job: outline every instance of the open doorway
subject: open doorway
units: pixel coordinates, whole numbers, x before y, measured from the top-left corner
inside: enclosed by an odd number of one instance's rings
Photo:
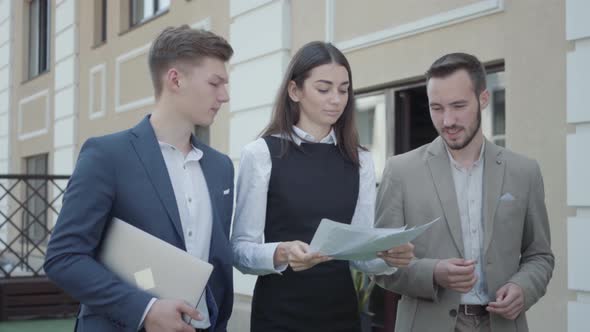
[[[429,113],[428,99],[425,84],[417,86],[396,90],[394,94],[395,108],[395,154],[405,153],[430,142],[435,139],[438,135],[432,123]]]

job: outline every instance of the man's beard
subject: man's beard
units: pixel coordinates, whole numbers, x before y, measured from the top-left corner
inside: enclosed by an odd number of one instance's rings
[[[445,141],[448,147],[452,150],[460,150],[464,148],[471,143],[481,126],[481,108],[478,100],[477,124],[472,133],[468,133],[464,127],[462,128],[468,136],[466,138],[463,142],[452,143],[452,142],[447,141],[443,135],[441,135]],[[458,127],[454,126],[449,128],[447,129],[454,129]]]

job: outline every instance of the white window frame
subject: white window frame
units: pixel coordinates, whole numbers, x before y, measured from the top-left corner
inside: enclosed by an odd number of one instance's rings
[[[131,26],[137,25],[149,20],[153,17],[158,15],[165,11],[170,7],[171,1],[169,0],[130,0],[130,18]],[[142,17],[140,18],[137,17],[137,13],[140,9],[140,5],[142,5],[143,13]]]

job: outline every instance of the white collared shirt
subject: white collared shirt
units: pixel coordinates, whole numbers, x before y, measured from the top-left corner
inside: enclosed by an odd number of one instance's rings
[[[160,147],[174,192],[181,223],[186,247],[188,253],[204,261],[208,261],[212,234],[212,210],[210,197],[207,184],[199,162],[203,155],[202,151],[193,146],[186,156],[180,150],[169,144],[163,142],[159,142]],[[204,319],[201,321],[191,320],[191,325],[196,328],[205,329],[210,326],[210,319],[206,301],[206,292],[198,304],[197,309]],[[141,320],[142,324],[155,299],[151,300]]]
[[[488,303],[490,299],[487,293],[486,279],[481,261],[483,256],[483,240],[484,236],[483,221],[483,187],[484,155],[485,141],[482,145],[479,158],[470,168],[466,168],[455,161],[447,148],[454,182],[460,216],[465,259],[472,260],[476,260],[475,273],[477,277],[477,281],[473,288],[467,293],[461,295],[461,304],[475,304],[484,305]]]
[[[272,168],[272,163],[268,147],[264,139],[260,138],[245,146],[241,155],[237,184],[237,197],[232,236],[231,240],[234,257],[234,266],[244,273],[259,275],[264,275],[274,273],[280,273],[286,269],[287,265],[280,266],[275,268],[273,258],[278,242],[265,243],[264,236],[268,187]],[[374,228],[374,216],[376,193],[375,172],[372,158],[370,152],[360,150],[359,193],[355,210],[351,224]],[[397,268],[389,267],[382,259],[378,258],[370,261],[364,261],[352,262],[354,267],[365,272],[373,274],[393,274]],[[302,140],[319,143],[337,145],[336,135],[333,130],[325,137],[318,141],[314,137],[297,127],[293,127],[297,135],[292,138],[294,143],[300,145]]]

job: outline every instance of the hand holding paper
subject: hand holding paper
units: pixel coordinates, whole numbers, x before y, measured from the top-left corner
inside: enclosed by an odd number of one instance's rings
[[[317,252],[311,252],[308,244],[300,241],[292,241],[289,250],[289,264],[294,271],[302,271],[310,268],[318,264],[331,260],[332,258],[323,255]]]
[[[341,260],[370,260],[378,257],[376,253],[388,250],[394,247],[398,247],[413,240],[441,218],[438,218],[426,224],[406,230],[405,227],[394,229],[377,229],[361,227],[339,223],[326,219],[322,220],[311,242],[310,247],[311,252],[318,252],[326,256]]]
[[[385,251],[378,252],[377,256],[385,261],[389,266],[394,267],[404,267],[408,265],[414,257],[414,252],[413,254],[414,247],[413,243],[408,243],[397,246]]]

